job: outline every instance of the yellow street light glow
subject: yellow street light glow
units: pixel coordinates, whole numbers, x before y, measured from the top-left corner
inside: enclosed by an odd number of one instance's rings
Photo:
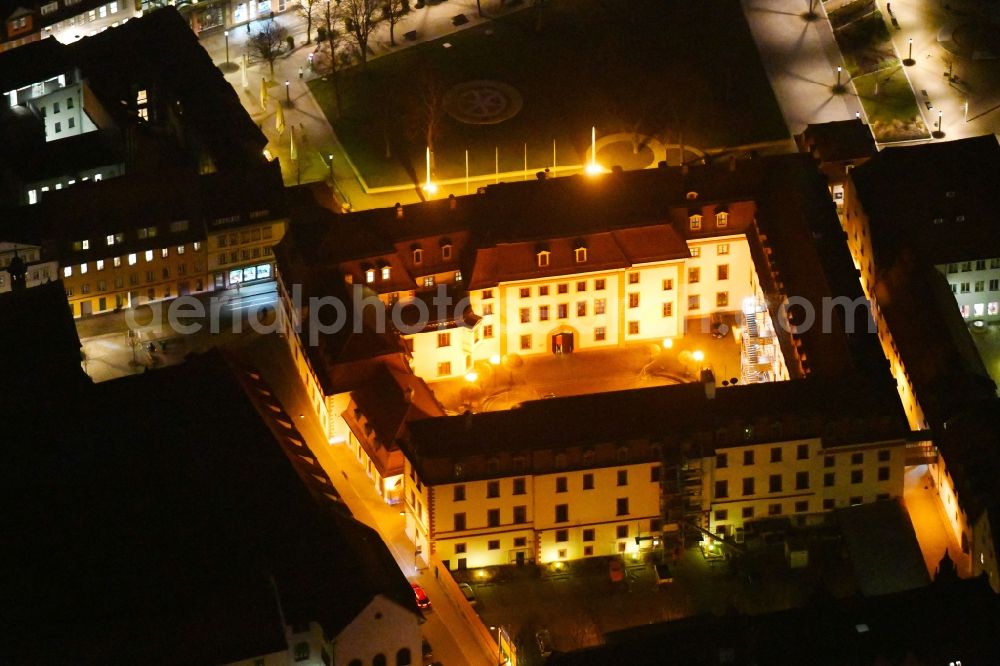
[[[592,176],[603,173],[605,170],[596,162],[596,127],[592,127],[592,135],[591,158],[589,163],[585,167],[585,173]]]
[[[673,340],[670,338],[664,338],[662,342],[662,345],[663,349],[671,349],[673,346]]]
[[[470,371],[465,374],[464,378],[467,382],[472,383],[476,382],[478,379],[478,374],[474,371]]]
[[[426,176],[426,181],[422,188],[427,194],[432,195],[437,192],[437,185],[431,181],[431,152],[428,145],[425,152]]]
[[[694,361],[700,362],[704,360],[704,354],[701,350],[697,350],[693,352],[692,357]]]
[[[499,354],[494,354],[489,357],[489,363],[495,366],[500,364],[501,362],[501,358]]]

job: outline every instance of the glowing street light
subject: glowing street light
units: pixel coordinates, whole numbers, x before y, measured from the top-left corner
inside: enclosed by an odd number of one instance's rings
[[[498,354],[494,354],[489,357],[489,363],[494,366],[500,365],[501,361],[501,356]]]
[[[479,377],[477,372],[471,370],[464,375],[464,380],[470,383],[475,383]]]
[[[437,191],[437,185],[432,182],[431,177],[431,152],[429,147],[426,147],[425,155],[426,171],[426,180],[423,189],[428,195],[434,195]]]
[[[229,48],[229,30],[224,31],[225,40],[226,60],[226,64],[228,65],[230,61]]]
[[[664,338],[661,343],[663,350],[670,350],[673,346],[673,339],[669,338]]]
[[[589,175],[595,175],[603,172],[603,168],[596,162],[596,127],[592,127],[592,136],[591,159],[585,168],[585,172]]]
[[[285,82],[286,94],[286,103],[290,105],[290,83],[287,79]]]
[[[702,362],[705,358],[704,354],[701,350],[697,350],[692,353],[692,359],[697,362]]]

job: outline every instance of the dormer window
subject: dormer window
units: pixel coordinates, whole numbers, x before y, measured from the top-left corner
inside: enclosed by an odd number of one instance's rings
[[[724,228],[728,227],[728,212],[717,212],[716,215],[716,228]]]
[[[416,266],[422,264],[423,256],[423,252],[421,248],[417,247],[412,249],[413,262]]]
[[[537,265],[540,267],[545,267],[549,266],[550,262],[550,252],[546,250],[542,250],[536,253],[537,261]]]
[[[587,248],[582,246],[581,246],[574,249],[576,263],[585,263],[587,260]]]
[[[452,244],[449,238],[443,238],[440,240],[441,254],[442,260],[445,261],[451,260],[452,256]]]
[[[365,273],[365,279],[366,283],[370,284],[374,282],[375,278],[375,269],[368,269]]]
[[[381,269],[381,280],[390,280],[390,266],[383,266]]]
[[[689,216],[689,226],[690,230],[695,231],[700,231],[702,227],[702,216],[699,214],[693,214]]]

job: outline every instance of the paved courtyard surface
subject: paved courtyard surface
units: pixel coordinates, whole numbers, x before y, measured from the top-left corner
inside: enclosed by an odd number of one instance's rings
[[[696,326],[683,338],[675,339],[672,347],[667,349],[655,342],[637,343],[610,349],[577,351],[570,354],[543,354],[525,357],[510,353],[498,367],[482,361],[474,366],[475,378],[459,378],[429,383],[431,389],[449,412],[457,413],[470,408],[474,411],[495,411],[509,409],[515,405],[530,400],[668,385],[697,380],[701,367],[713,368],[718,382],[740,375],[740,348],[731,335],[718,340]],[[701,362],[696,360],[692,354],[698,350],[705,356]]]
[[[907,58],[909,51],[909,39],[913,40],[913,66],[904,67],[928,128],[935,129],[938,118],[938,111],[942,112],[943,139],[947,140],[1000,132],[1000,60],[976,59],[954,54],[946,48],[950,29],[961,26],[976,25],[990,19],[1000,26],[1000,11],[995,4],[978,0],[890,0],[892,13],[899,27],[889,27],[893,42],[900,58]],[[889,16],[886,0],[876,0],[885,18]],[[968,122],[964,110],[968,101]]]
[[[998,388],[1000,394],[1000,322],[993,322],[986,325],[983,329],[971,328],[971,336],[988,373]]]

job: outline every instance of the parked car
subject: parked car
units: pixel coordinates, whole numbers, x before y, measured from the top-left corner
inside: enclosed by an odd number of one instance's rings
[[[419,584],[411,584],[415,595],[417,606],[421,609],[426,609],[430,607],[431,603],[424,589]]]
[[[550,634],[547,629],[543,629],[536,632],[536,640],[540,653],[543,658],[546,658],[552,654],[552,647]]]
[[[466,600],[468,601],[470,605],[475,606],[478,604],[478,600],[474,591],[470,584],[466,583],[459,583],[458,586]]]
[[[615,558],[609,561],[609,574],[611,581],[615,583],[622,582],[624,579],[625,575],[623,563],[619,559]]]

